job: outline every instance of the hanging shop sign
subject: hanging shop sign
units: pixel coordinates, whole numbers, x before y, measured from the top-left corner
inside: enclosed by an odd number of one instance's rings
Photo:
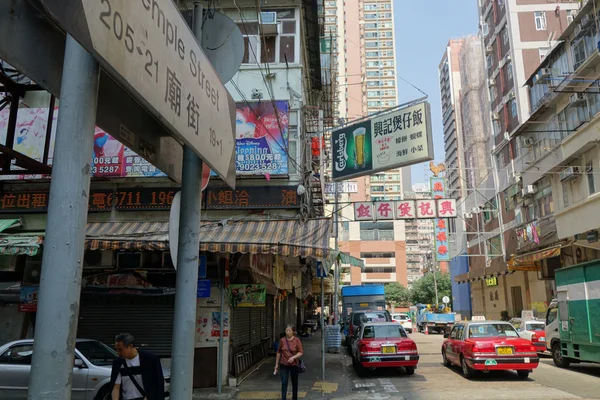
[[[448,218],[452,215],[456,217],[456,199],[445,199],[446,191],[444,178],[435,176],[431,178],[430,183],[434,200],[430,200],[437,208],[435,215],[437,217],[434,221],[435,251],[435,257],[436,261],[450,261],[449,235],[446,218]]]
[[[485,281],[486,286],[489,287],[498,286],[498,278],[495,276],[491,276],[493,277],[486,278]]]
[[[26,213],[47,212],[48,207],[49,191],[34,191],[32,192],[5,192],[0,198],[0,211],[6,213]],[[92,212],[101,211],[110,211],[112,208],[112,201],[113,191],[90,191],[88,210]]]
[[[332,133],[332,143],[333,181],[340,181],[353,177],[371,175],[376,172],[417,164],[426,161],[433,160],[433,147],[431,125],[430,106],[428,102],[423,101],[416,104],[387,113],[337,130]]]
[[[358,193],[358,182],[354,181],[347,181],[343,182],[331,182],[325,183],[325,194],[334,194],[337,186],[337,191],[339,194],[348,193]]]
[[[232,306],[237,307],[264,307],[266,303],[266,286],[263,284],[231,284],[230,287]]]
[[[384,201],[370,202],[361,202],[353,203],[355,221],[378,221],[400,219],[425,219],[448,218],[457,218],[456,199],[422,199],[420,200]]]
[[[239,187],[234,190],[226,188],[209,188],[206,193],[206,200],[204,203],[207,210],[247,209],[281,209],[300,208],[300,198],[297,192],[297,188],[293,186],[251,186],[247,187]]]

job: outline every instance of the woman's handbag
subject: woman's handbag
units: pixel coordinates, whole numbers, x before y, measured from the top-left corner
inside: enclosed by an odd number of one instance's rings
[[[299,373],[303,373],[306,372],[306,367],[303,361],[303,360],[300,359],[297,364],[298,370]],[[291,354],[292,352],[292,351],[289,345],[289,342],[287,338],[285,338],[286,340],[286,344]]]

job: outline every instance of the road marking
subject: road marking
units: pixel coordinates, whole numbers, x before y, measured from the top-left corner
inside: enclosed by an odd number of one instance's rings
[[[379,381],[383,388],[385,392],[390,393],[395,393],[399,392],[398,390],[389,378],[380,378]]]
[[[281,395],[281,391],[252,391],[254,392],[248,391],[250,392],[240,392],[237,397],[237,399],[242,400],[275,400],[280,399]],[[308,392],[298,392],[298,398],[305,398]],[[293,393],[288,392],[287,397],[291,398]]]
[[[326,382],[320,381],[316,381],[311,390],[323,393],[331,394],[338,391],[338,383]]]

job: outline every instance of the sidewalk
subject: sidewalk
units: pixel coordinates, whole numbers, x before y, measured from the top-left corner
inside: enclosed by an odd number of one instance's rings
[[[326,380],[322,382],[321,361],[321,331],[319,330],[311,338],[301,338],[304,350],[303,360],[306,366],[306,372],[299,375],[299,399],[330,399],[340,397],[345,391],[347,383],[347,367],[344,355],[347,349],[341,348],[339,354],[326,354],[325,366]],[[222,396],[217,396],[216,389],[194,390],[194,399],[248,399],[273,400],[280,399],[281,383],[279,375],[274,376],[275,357],[269,357],[256,366],[254,371],[243,380],[236,388],[224,387]],[[291,400],[291,380],[288,389],[288,400]]]

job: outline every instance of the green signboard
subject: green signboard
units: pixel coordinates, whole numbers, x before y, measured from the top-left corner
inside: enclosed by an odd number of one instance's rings
[[[262,284],[232,284],[230,286],[231,300],[233,307],[264,307],[266,304],[266,286]]]

